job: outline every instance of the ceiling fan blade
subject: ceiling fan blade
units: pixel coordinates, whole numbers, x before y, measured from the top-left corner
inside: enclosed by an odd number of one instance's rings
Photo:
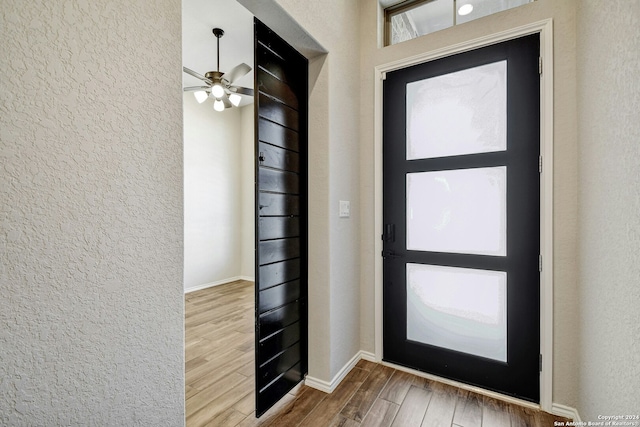
[[[199,79],[209,84],[213,84],[213,82],[209,79],[198,73],[188,68],[183,66],[183,71],[190,75]]]
[[[236,93],[242,95],[254,97],[254,90],[249,88],[242,87],[236,86],[231,86],[233,87],[229,87],[229,90],[234,93]]]
[[[190,91],[201,91],[210,89],[210,87],[208,86],[192,86],[190,87],[186,87],[183,89],[185,92]]]
[[[248,65],[244,63],[241,63],[233,68],[227,73],[225,73],[224,80],[231,84],[251,71],[252,68]]]

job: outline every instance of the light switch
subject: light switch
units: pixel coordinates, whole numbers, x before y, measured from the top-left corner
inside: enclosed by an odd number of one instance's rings
[[[343,200],[339,201],[339,217],[344,218],[346,218],[350,217],[350,201],[341,201]]]

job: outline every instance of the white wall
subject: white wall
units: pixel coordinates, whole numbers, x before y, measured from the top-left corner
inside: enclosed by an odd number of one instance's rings
[[[640,32],[640,2],[608,1],[605,9],[598,0],[584,0],[578,3],[578,127],[580,144],[579,157],[579,236],[579,301],[580,341],[574,352],[579,374],[576,386],[578,393],[578,408],[582,419],[597,421],[597,415],[636,415],[640,407],[640,353],[638,349],[640,338],[640,123]]]
[[[208,285],[224,283],[242,278],[253,278],[253,272],[247,265],[253,266],[253,230],[254,226],[253,217],[253,106],[227,109],[222,112],[214,112],[210,99],[199,105],[191,93],[184,93],[184,220],[185,224],[184,247],[184,290],[198,289]]]
[[[180,0],[137,1],[81,2],[7,0],[0,2],[0,251],[0,425],[184,425],[182,243],[182,129],[180,35]]]

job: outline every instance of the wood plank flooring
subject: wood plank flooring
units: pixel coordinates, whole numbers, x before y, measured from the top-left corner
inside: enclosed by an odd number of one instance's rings
[[[552,427],[555,421],[567,421],[567,419],[511,404],[412,375],[383,365],[361,360],[332,393],[328,394],[303,385],[298,386],[275,406],[259,419],[255,419],[254,386],[254,294],[252,282],[240,281],[190,293],[185,296],[185,358],[186,426],[191,427],[209,426],[232,427],[265,426],[370,427],[396,427],[405,426],[428,427]]]

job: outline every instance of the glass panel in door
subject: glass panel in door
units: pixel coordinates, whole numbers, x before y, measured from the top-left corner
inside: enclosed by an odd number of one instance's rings
[[[507,317],[506,309],[507,275],[503,272],[408,263],[407,267],[407,339],[504,362],[507,361],[506,331]]]
[[[505,166],[487,168],[479,168],[424,172],[407,174],[407,250],[414,250],[457,253],[467,253],[502,256],[506,256],[506,183],[507,171]]]
[[[497,62],[421,80],[407,84],[407,160],[439,157],[506,150],[507,86],[507,62],[503,60]]]

